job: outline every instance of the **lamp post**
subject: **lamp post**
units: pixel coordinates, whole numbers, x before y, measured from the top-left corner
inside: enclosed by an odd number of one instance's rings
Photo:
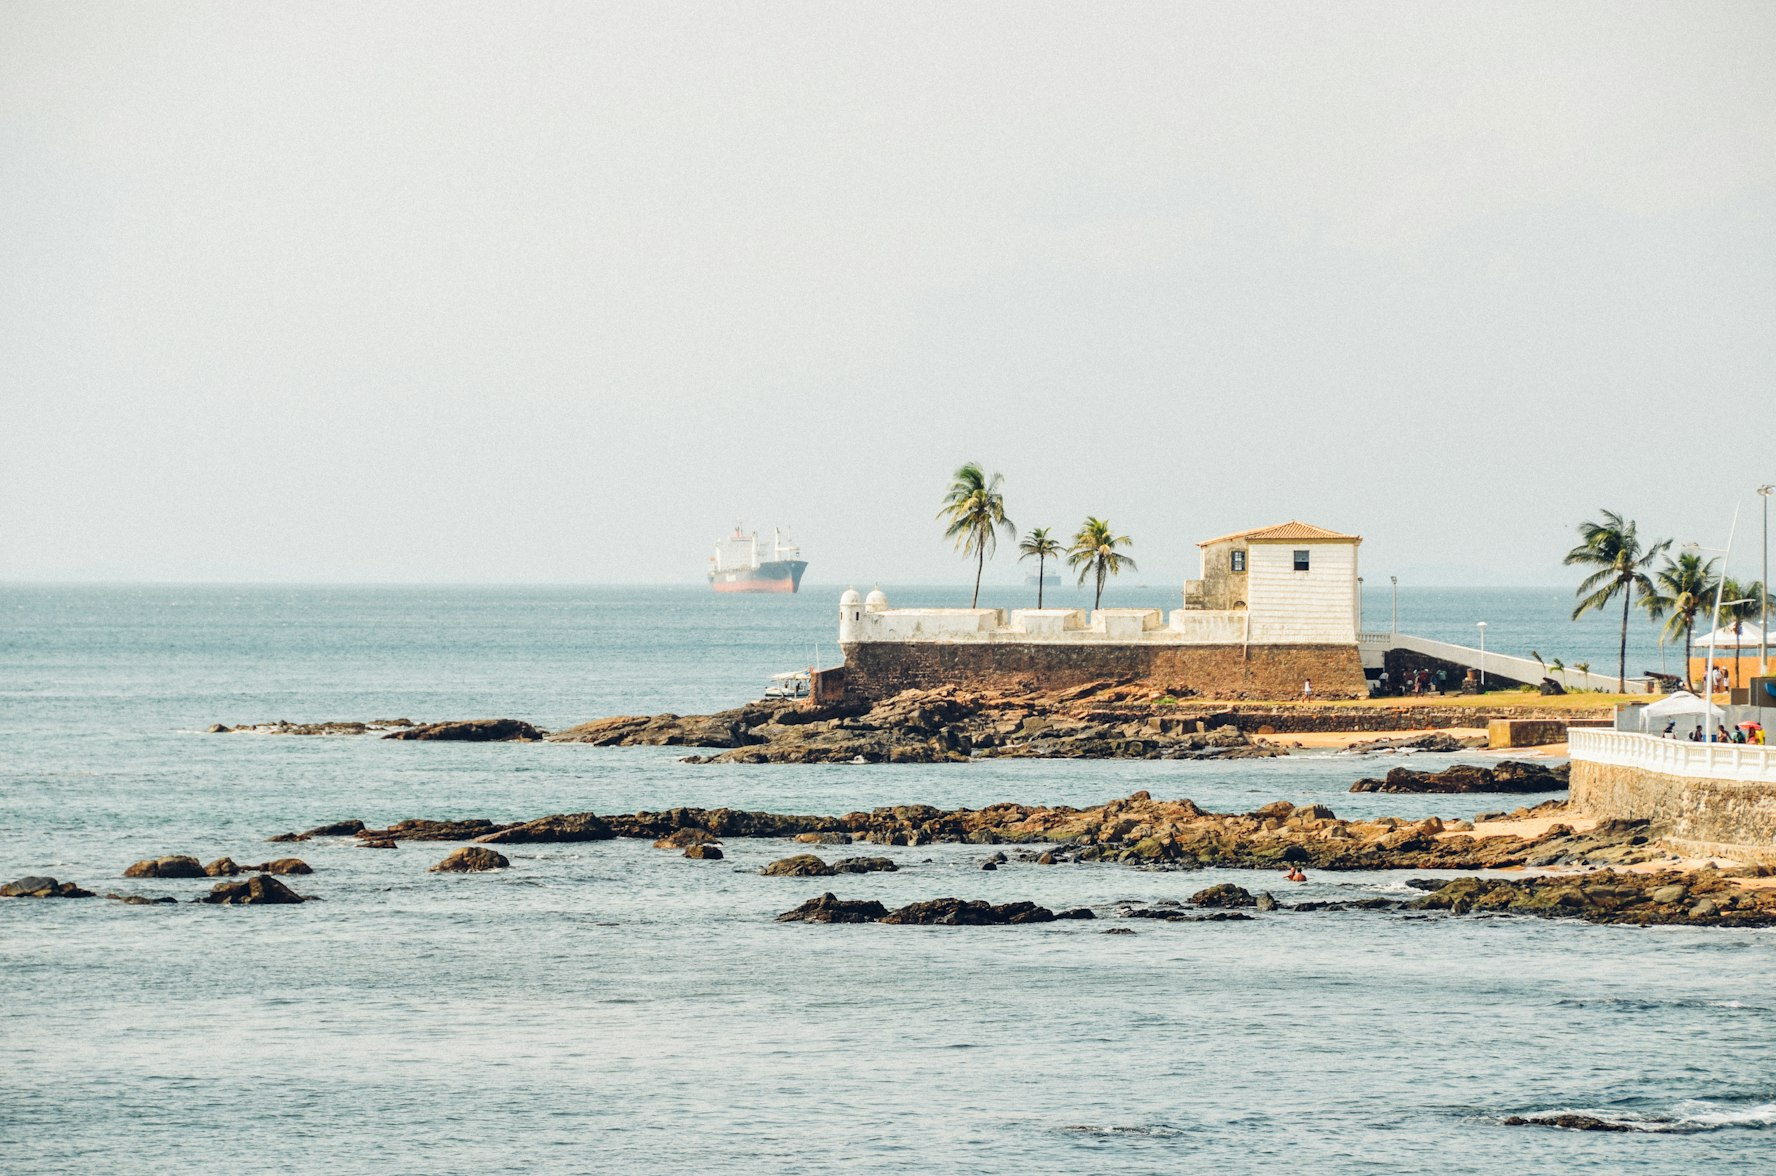
[[[1391,626],[1390,633],[1397,635],[1398,627],[1398,607],[1397,592],[1398,578],[1394,575],[1390,575],[1391,594],[1392,598],[1391,611]]]
[[[1763,530],[1761,588],[1762,593],[1760,627],[1759,660],[1759,676],[1769,675],[1768,654],[1769,605],[1769,499],[1776,490],[1776,485],[1766,484],[1757,488],[1757,492],[1762,498]]]
[[[1719,618],[1726,575],[1733,540],[1736,533],[1738,510],[1736,505],[1729,533],[1728,545],[1723,549],[1704,548],[1694,543],[1684,544],[1684,550],[1695,551],[1715,551],[1723,556],[1721,576],[1717,581],[1715,606],[1711,613],[1711,628],[1709,636],[1709,651],[1705,670],[1703,699],[1704,703],[1704,743],[1713,743],[1714,726],[1708,722],[1712,717],[1712,707],[1714,656],[1717,643],[1715,636],[1719,628]]]
[[[1357,595],[1356,599],[1357,605],[1357,623],[1356,628],[1360,635],[1362,629],[1363,605],[1363,590],[1364,580],[1363,576],[1357,576],[1356,581]]]
[[[1485,690],[1486,673],[1485,660],[1485,639],[1487,622],[1483,620],[1476,623],[1479,631],[1480,653],[1479,680],[1481,691]]]

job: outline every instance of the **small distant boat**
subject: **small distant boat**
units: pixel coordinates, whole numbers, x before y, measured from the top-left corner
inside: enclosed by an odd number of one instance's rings
[[[811,675],[806,670],[775,674],[771,677],[771,685],[764,690],[763,699],[784,699],[793,700],[807,698],[811,684]]]
[[[800,558],[799,549],[781,529],[773,528],[770,543],[761,545],[757,532],[746,533],[738,524],[732,534],[718,543],[710,559],[707,575],[713,590],[722,593],[757,593],[794,594],[808,564]]]

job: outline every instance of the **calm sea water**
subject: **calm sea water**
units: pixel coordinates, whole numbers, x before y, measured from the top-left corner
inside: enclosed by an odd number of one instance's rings
[[[791,844],[735,841],[723,862],[694,862],[632,842],[517,848],[510,871],[459,878],[425,873],[446,847],[369,851],[326,841],[292,847],[317,869],[296,887],[325,901],[292,908],[127,907],[108,902],[0,902],[0,1172],[154,1173],[193,1164],[250,1172],[965,1171],[1641,1172],[1767,1170],[1776,1139],[1775,936],[1362,913],[1268,916],[1249,923],[1148,925],[1111,937],[1108,920],[1019,929],[780,926],[771,917],[826,888],[891,904],[946,894],[1067,906],[1181,898],[1217,880],[1273,888],[1268,876],[1018,864],[983,874],[978,847],[891,849],[903,871],[842,881],[762,878],[755,870]],[[831,812],[885,803],[1096,802],[1140,788],[1234,810],[1279,798],[1330,803],[1340,814],[1469,815],[1489,799],[1350,796],[1349,781],[1389,764],[1323,755],[1225,764],[1017,762],[930,766],[692,767],[666,749],[402,744],[371,739],[204,736],[205,725],[276,719],[517,716],[554,727],[602,714],[719,708],[755,695],[769,673],[831,658],[837,590],[811,588],[795,599],[721,599],[693,589],[0,587],[0,876],[47,873],[90,886],[194,896],[203,882],[124,883],[121,868],[141,856],[176,852],[254,860],[289,851],[262,838],[335,818],[492,817],[694,804]],[[1401,629],[1458,641],[1486,618],[1489,647],[1604,663],[1615,639],[1607,624],[1569,625],[1563,590],[1401,593]],[[1649,1128],[1603,1136],[1498,1126],[1500,1116],[1575,1108]],[[1318,874],[1290,898],[1406,894],[1396,877]],[[898,600],[936,601],[943,593],[889,588]],[[1117,603],[1159,599],[1130,587]],[[1641,624],[1641,660],[1658,654]]]

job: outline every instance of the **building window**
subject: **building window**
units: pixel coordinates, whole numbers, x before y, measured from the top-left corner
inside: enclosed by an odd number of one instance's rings
[[[1310,554],[1308,550],[1298,549],[1293,551],[1293,569],[1298,572],[1305,572],[1310,570]]]
[[[1242,573],[1246,571],[1246,552],[1242,548],[1231,551],[1231,571],[1235,573]]]

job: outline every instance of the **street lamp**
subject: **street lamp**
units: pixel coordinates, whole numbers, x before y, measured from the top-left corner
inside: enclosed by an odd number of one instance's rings
[[[1392,597],[1391,614],[1391,633],[1397,635],[1398,627],[1398,607],[1397,592],[1398,578],[1394,575],[1389,576]]]
[[[1363,614],[1363,591],[1364,579],[1361,575],[1356,578],[1357,594],[1357,623],[1356,628],[1360,635],[1362,630]]]
[[[1761,605],[1759,672],[1760,676],[1769,675],[1768,654],[1769,605],[1770,586],[1769,573],[1769,499],[1776,490],[1776,485],[1766,484],[1757,488],[1757,493],[1762,497],[1763,531],[1761,588],[1763,597]]]
[[[1715,634],[1719,628],[1719,617],[1728,564],[1739,512],[1736,505],[1729,533],[1728,545],[1723,549],[1705,548],[1693,543],[1683,545],[1683,551],[1717,551],[1723,556],[1721,576],[1717,581],[1715,606],[1711,613],[1711,629],[1709,637],[1709,651],[1705,671],[1703,699],[1705,704],[1703,728],[1705,744],[1714,742],[1714,727],[1708,720],[1712,718],[1713,671],[1716,646]]]
[[[1480,653],[1479,679],[1481,691],[1484,692],[1485,686],[1485,639],[1487,623],[1483,620],[1476,623],[1479,631]]]

